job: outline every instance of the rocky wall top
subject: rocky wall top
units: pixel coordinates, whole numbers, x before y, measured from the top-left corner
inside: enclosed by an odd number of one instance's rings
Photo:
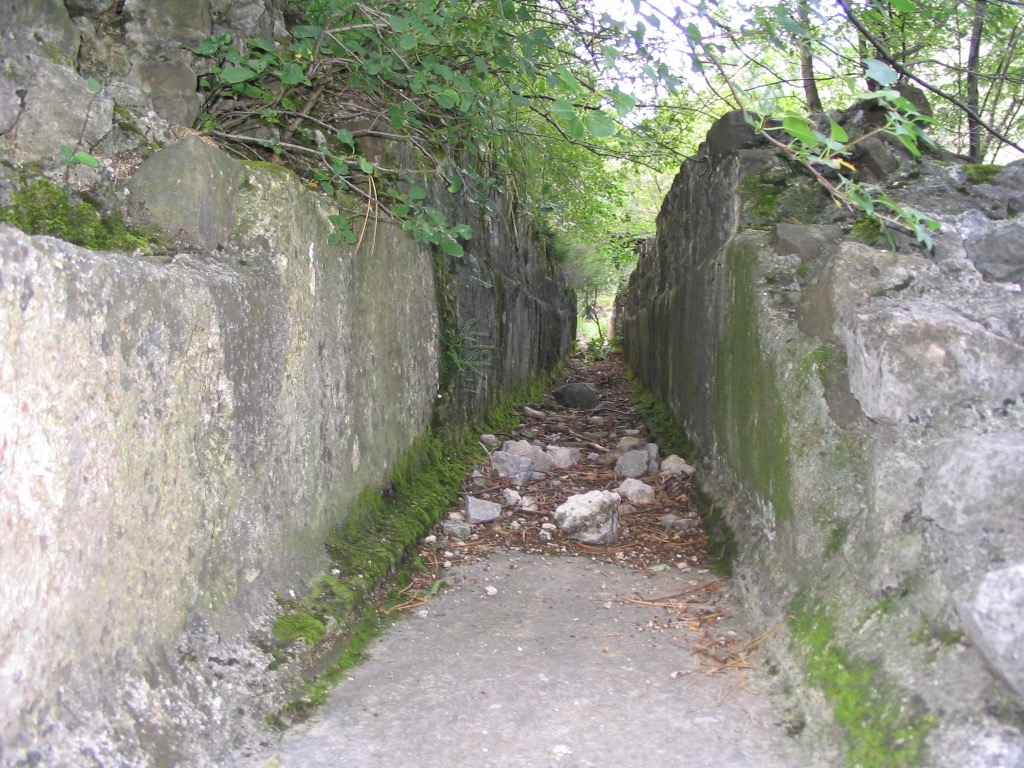
[[[684,163],[659,217],[657,238],[648,246],[617,307],[629,365],[671,407],[702,456],[703,480],[738,541],[737,576],[766,629],[788,616],[770,646],[799,693],[792,721],[820,751],[837,739],[851,762],[866,759],[884,743],[896,765],[1024,765],[1024,739],[1019,728],[1024,633],[1020,626],[1024,537],[1019,499],[1024,477],[1024,254],[1017,245],[1024,207],[1020,162],[998,169],[974,168],[943,154],[914,159],[896,143],[866,139],[853,160],[862,180],[883,184],[891,198],[941,221],[930,250],[897,232],[893,251],[872,223],[834,205],[818,187],[757,139],[737,114],[717,122],[697,156]],[[863,105],[838,117],[853,138],[863,133],[870,116]]]

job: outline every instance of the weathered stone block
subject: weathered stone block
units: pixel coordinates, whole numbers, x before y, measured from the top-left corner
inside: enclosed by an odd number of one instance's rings
[[[1020,398],[1022,391],[1020,372],[1024,370],[1024,346],[994,334],[982,326],[939,304],[915,300],[901,306],[867,308],[859,312],[846,329],[845,345],[848,358],[851,390],[868,417],[879,422],[897,424],[926,419],[931,409],[975,401],[994,407],[1006,398]]]
[[[234,245],[235,209],[238,190],[243,181],[243,166],[229,158],[223,151],[195,136],[190,136],[157,152],[142,165],[127,183],[127,207],[132,221],[141,226],[150,226],[186,245],[212,252]]]
[[[992,670],[1019,696],[1024,697],[1024,562],[990,572],[956,601],[956,608],[968,636],[984,657]]]
[[[966,534],[997,526],[1024,547],[1024,433],[1014,432],[974,436],[943,441],[936,448],[928,471],[921,505],[923,517],[949,533]]]

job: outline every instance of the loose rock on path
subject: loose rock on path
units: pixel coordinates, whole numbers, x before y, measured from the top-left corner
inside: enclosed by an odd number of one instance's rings
[[[409,615],[370,647],[370,658],[338,685],[314,720],[286,731],[273,756],[254,764],[290,768],[460,768],[574,766],[637,768],[652,766],[789,768],[808,765],[792,753],[779,704],[760,693],[767,680],[755,667],[759,638],[748,636],[729,614],[736,609],[729,582],[713,571],[701,522],[690,503],[692,467],[681,456],[662,472],[660,458],[631,407],[619,360],[613,359],[581,368],[580,375],[600,393],[600,404],[588,411],[562,407],[552,400],[527,407],[515,435],[481,439],[492,454],[507,453],[527,461],[479,466],[465,481],[464,503],[425,540],[420,554],[432,567],[416,578],[402,607]],[[571,498],[597,491],[617,499],[617,529],[606,544],[588,543],[560,523],[556,510]],[[621,458],[640,451],[651,461],[637,478],[624,477]]]

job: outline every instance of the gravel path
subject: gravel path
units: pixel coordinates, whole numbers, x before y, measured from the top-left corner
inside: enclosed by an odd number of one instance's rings
[[[579,545],[551,533],[549,507],[565,495],[595,488],[615,488],[612,466],[586,462],[529,488],[541,509],[507,514],[466,542],[427,540],[422,554],[437,567],[421,580],[425,586],[442,576],[451,587],[419,605],[369,648],[370,660],[350,671],[312,721],[286,731],[273,754],[253,764],[267,768],[540,768],[548,766],[611,768],[806,768],[807,760],[796,755],[782,725],[782,704],[763,693],[768,683],[757,669],[756,639],[742,633],[729,583],[716,575],[702,550],[703,534],[678,479],[644,478],[658,489],[658,502],[632,512],[617,546],[604,549]],[[597,368],[603,396],[620,414],[600,425],[586,413],[542,403],[543,418],[524,424],[522,437],[544,441],[570,434],[586,443],[609,443],[620,430],[639,427],[622,396],[621,372],[612,365]],[[467,479],[466,490],[502,493],[485,471]],[[656,523],[669,512],[695,522],[683,532]]]

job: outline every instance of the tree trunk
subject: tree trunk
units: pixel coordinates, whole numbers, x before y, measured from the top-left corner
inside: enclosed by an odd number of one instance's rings
[[[822,112],[823,110],[815,79],[810,40],[809,9],[807,0],[799,0],[798,5],[799,20],[802,27],[807,30],[807,34],[800,43],[800,63],[801,77],[808,110],[812,113]]]
[[[984,129],[981,123],[979,91],[979,65],[982,36],[987,8],[987,0],[975,0],[973,22],[967,63],[966,86],[966,103],[972,111],[968,113],[969,147],[968,155],[975,164],[982,162],[984,155]]]

